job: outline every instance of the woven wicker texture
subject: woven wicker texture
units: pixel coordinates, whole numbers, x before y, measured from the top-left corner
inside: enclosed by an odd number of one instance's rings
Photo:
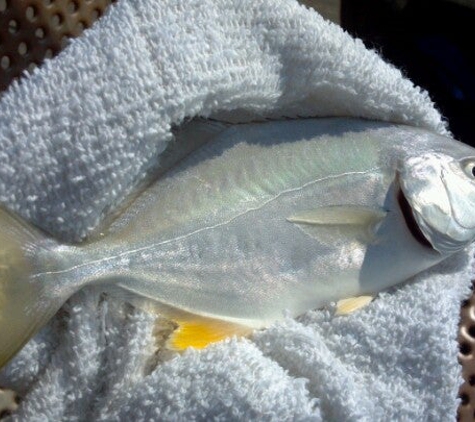
[[[68,38],[77,36],[103,14],[106,8],[113,0],[0,0],[0,91],[5,89],[9,84],[25,70],[30,71],[44,60],[57,54],[67,43]]]
[[[475,293],[470,298],[462,303],[460,328],[459,333],[459,343],[460,347],[459,360],[462,366],[464,382],[459,391],[461,402],[458,414],[458,420],[463,421],[471,421],[475,420]]]
[[[0,92],[7,88],[11,82],[25,71],[30,71],[36,66],[40,65],[45,58],[50,58],[59,53],[67,44],[67,39],[80,35],[84,29],[89,27],[102,15],[109,4],[116,0],[0,0]],[[464,383],[460,389],[461,404],[459,408],[458,421],[470,421],[475,420],[475,294],[462,305],[459,339],[460,347],[459,360],[463,368]]]

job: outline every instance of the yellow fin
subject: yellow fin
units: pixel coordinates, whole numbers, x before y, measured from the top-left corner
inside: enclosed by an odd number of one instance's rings
[[[190,318],[184,319],[174,319],[174,322],[178,324],[178,328],[172,333],[167,343],[168,348],[178,351],[182,351],[189,347],[193,347],[197,349],[201,349],[206,347],[211,344],[232,336],[246,336],[253,332],[252,328],[220,320],[198,316],[190,316]]]
[[[251,334],[254,330],[252,327],[214,318],[206,317],[191,313],[144,297],[140,297],[140,292],[132,289],[131,286],[125,286],[118,283],[115,286],[109,287],[108,291],[113,297],[122,299],[128,302],[133,306],[146,312],[155,314],[157,317],[153,334],[155,338],[157,347],[166,354],[171,351],[179,352],[184,350],[189,347],[200,349],[204,348],[211,344],[233,336],[246,336]]]
[[[369,304],[374,298],[374,296],[358,296],[340,300],[337,302],[337,306],[336,315],[344,315],[349,314]]]

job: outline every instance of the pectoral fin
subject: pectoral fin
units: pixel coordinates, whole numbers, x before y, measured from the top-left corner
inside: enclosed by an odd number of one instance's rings
[[[337,303],[337,307],[335,315],[346,315],[364,307],[370,303],[374,298],[373,296],[358,296],[340,300]]]
[[[175,319],[174,322],[178,323],[178,328],[172,333],[167,343],[168,348],[178,351],[182,351],[189,347],[200,349],[204,348],[211,344],[232,336],[246,336],[253,332],[252,328],[215,319],[198,316],[184,319]]]
[[[298,213],[288,218],[287,220],[294,223],[316,225],[358,225],[365,226],[378,223],[388,214],[382,210],[375,209],[364,207],[347,205],[343,206],[338,205],[336,206],[320,207],[310,210]]]
[[[338,229],[339,233],[346,237],[353,238],[357,237],[366,243],[370,243],[374,241],[376,228],[386,216],[388,213],[382,210],[358,206],[346,205],[339,205],[335,206],[320,207],[310,210],[302,211],[287,218],[288,221],[298,225],[306,233],[314,237],[319,237],[319,230],[326,229]]]

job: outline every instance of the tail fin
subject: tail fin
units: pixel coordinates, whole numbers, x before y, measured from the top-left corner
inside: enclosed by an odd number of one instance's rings
[[[44,273],[57,269],[57,255],[54,251],[60,244],[49,238],[42,232],[4,210],[0,208],[0,368],[6,364],[10,359],[56,312],[68,298],[58,286],[50,285],[51,277]]]

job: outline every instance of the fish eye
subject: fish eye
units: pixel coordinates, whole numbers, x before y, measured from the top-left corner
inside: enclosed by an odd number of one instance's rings
[[[475,160],[471,160],[466,162],[465,162],[463,166],[464,171],[468,177],[475,180]]]

